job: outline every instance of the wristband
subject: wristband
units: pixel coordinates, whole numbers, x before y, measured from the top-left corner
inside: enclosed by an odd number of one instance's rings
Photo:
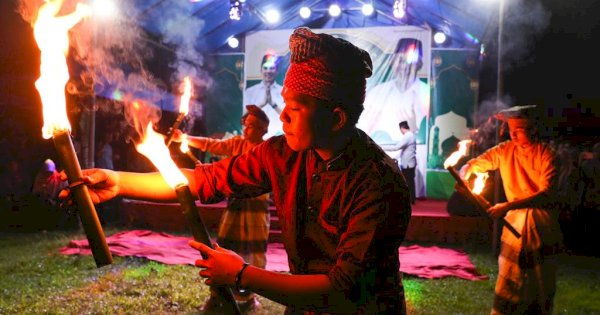
[[[244,263],[241,269],[237,274],[235,278],[235,289],[241,293],[242,292],[246,290],[242,288],[241,287],[242,275],[245,270],[249,265],[249,263],[245,262]]]

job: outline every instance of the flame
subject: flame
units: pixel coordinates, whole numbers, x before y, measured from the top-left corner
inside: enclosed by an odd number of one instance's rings
[[[184,85],[183,89],[184,91],[181,97],[179,110],[180,114],[187,115],[189,111],[189,104],[192,93],[192,86],[191,81],[189,75],[184,78],[183,86]]]
[[[477,176],[474,182],[474,186],[472,190],[473,193],[479,195],[483,190],[485,186],[485,183],[488,177],[489,177],[488,173],[475,173],[476,177]]]
[[[69,48],[69,36],[68,31],[83,19],[91,14],[91,10],[89,6],[82,4],[77,4],[75,11],[68,15],[56,16],[62,6],[62,0],[51,0],[44,3],[38,11],[38,15],[33,27],[36,41],[41,52],[40,76],[35,83],[36,88],[39,92],[43,107],[44,126],[42,128],[42,136],[46,139],[51,138],[56,131],[70,131],[71,127],[67,115],[66,107],[65,86],[69,79],[69,73],[66,58]]]
[[[180,185],[188,185],[188,181],[187,179],[171,158],[169,150],[165,144],[163,135],[160,134],[154,131],[152,127],[152,123],[149,123],[146,129],[144,138],[142,142],[136,146],[137,151],[147,157],[159,171],[169,186],[170,186],[174,189]]]
[[[183,139],[182,140],[180,145],[180,149],[182,153],[187,153],[189,151],[189,147],[188,142],[189,142],[187,136],[184,135]]]
[[[447,168],[451,166],[454,166],[460,159],[461,158],[466,155],[467,147],[467,145],[472,141],[470,140],[463,140],[459,142],[459,149],[451,154],[444,162],[444,168]]]

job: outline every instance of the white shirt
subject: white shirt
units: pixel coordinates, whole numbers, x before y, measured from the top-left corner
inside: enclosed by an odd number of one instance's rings
[[[411,131],[407,131],[407,132],[403,134],[399,141],[395,143],[391,144],[381,144],[382,149],[386,151],[396,151],[400,150],[400,165],[402,169],[409,168],[416,168],[416,139],[414,135]]]
[[[272,136],[276,135],[283,134],[282,128],[283,124],[280,120],[280,115],[272,105],[276,105],[281,112],[285,105],[281,93],[283,87],[274,81],[270,88],[272,104],[266,104],[266,90],[267,88],[263,80],[261,82],[246,89],[243,96],[243,104],[248,105],[253,104],[261,108],[265,113],[269,119],[269,125],[268,130],[264,137],[265,140]],[[246,112],[245,105],[243,112]]]

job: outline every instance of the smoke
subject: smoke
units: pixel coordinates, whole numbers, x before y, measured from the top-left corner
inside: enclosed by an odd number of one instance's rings
[[[502,122],[494,118],[493,117],[495,113],[510,107],[510,106],[506,104],[511,102],[506,98],[506,102],[486,101],[481,102],[477,110],[474,114],[473,120],[477,128],[471,132],[470,137],[475,148],[477,148],[478,153],[481,153],[497,144],[500,137],[502,137],[501,132]]]
[[[196,50],[195,46],[198,41],[201,31],[204,26],[204,21],[196,18],[188,0],[177,0],[169,2],[169,5],[161,7],[161,19],[155,22],[161,33],[162,42],[171,47],[175,47],[175,59],[171,62],[170,67],[175,70],[170,78],[176,86],[178,92],[181,88],[184,77],[189,76],[194,86],[194,91],[204,90],[212,84],[212,80],[202,68],[204,64],[204,57]],[[201,114],[201,106],[193,97],[190,101],[190,114],[198,116]]]
[[[516,66],[532,62],[534,57],[529,55],[538,37],[549,25],[551,14],[542,4],[539,0],[513,0],[505,1],[504,9],[505,11],[502,26],[503,31],[502,44],[502,52],[503,68],[507,71]]]
[[[160,10],[160,18],[147,22],[158,26],[161,34],[154,34],[161,42],[155,39],[141,27],[148,12],[142,12],[129,1],[114,1],[115,10],[108,16],[99,16],[95,10],[93,16],[77,24],[70,32],[70,68],[72,79],[67,85],[67,92],[82,97],[98,95],[114,101],[98,102],[93,105],[100,111],[119,113],[124,111],[128,121],[136,131],[144,130],[145,126],[139,127],[140,122],[152,121],[156,123],[160,118],[160,105],[169,97],[168,93],[179,95],[179,87],[185,76],[190,76],[195,86],[208,86],[212,81],[202,69],[203,57],[194,47],[204,22],[194,17],[187,0],[174,0],[152,10]],[[153,60],[156,49],[168,49],[174,56],[174,60],[169,64],[171,72],[170,82],[164,82],[151,71],[150,62],[165,62],[165,60]],[[24,20],[32,24],[35,20],[37,11],[44,1],[40,0],[19,0],[18,11]],[[59,16],[73,11],[79,0],[64,0]],[[192,99],[190,103],[190,112],[201,113],[199,104]],[[135,107],[140,104],[155,106],[157,111],[146,110],[142,111]],[[149,117],[132,119],[132,115],[150,115]]]

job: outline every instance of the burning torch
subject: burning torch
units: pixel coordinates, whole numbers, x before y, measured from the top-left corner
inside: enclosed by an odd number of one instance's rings
[[[189,76],[185,76],[183,84],[183,93],[180,100],[179,114],[177,118],[168,133],[165,142],[167,147],[171,144],[173,137],[175,133],[182,121],[184,117],[188,114],[189,110],[189,105],[190,99],[192,95],[192,85]],[[199,164],[200,162],[189,149],[188,142],[187,138],[184,138],[180,144],[180,148],[181,152],[186,154],[195,164]]]
[[[146,129],[144,141],[136,146],[137,151],[144,155],[154,164],[168,184],[173,188],[176,193],[182,209],[191,230],[194,240],[201,242],[211,248],[214,248],[205,225],[196,208],[195,201],[189,188],[189,184],[187,179],[171,158],[168,148],[165,144],[163,136],[153,130],[151,122]],[[220,286],[216,288],[221,296],[227,301],[228,310],[227,314],[241,314],[239,307],[229,287]]]
[[[90,15],[90,9],[87,5],[77,4],[76,10],[70,14],[56,17],[61,8],[62,1],[47,1],[40,7],[34,26],[34,35],[41,53],[40,77],[35,83],[42,102],[44,123],[42,134],[45,139],[52,138],[59,157],[69,181],[72,194],[78,207],[79,215],[95,260],[97,267],[111,264],[113,260],[110,252],[98,217],[87,187],[82,180],[83,176],[77,156],[73,146],[70,133],[71,127],[67,116],[66,105],[65,88],[69,75],[66,59],[69,46],[69,38],[68,31],[84,18]]]
[[[487,173],[476,173],[477,179],[476,179],[474,191],[472,191],[454,168],[454,166],[462,157],[466,155],[467,146],[472,140],[464,140],[459,142],[459,149],[451,154],[444,162],[444,166],[449,172],[455,180],[459,188],[457,191],[472,202],[482,210],[487,212],[491,205],[486,199],[479,194],[483,189],[487,177]],[[515,237],[520,238],[521,234],[509,223],[503,218],[498,219]]]
[[[165,141],[167,148],[171,144],[173,136],[175,132],[179,127],[184,118],[187,114],[189,110],[189,102],[191,97],[192,91],[192,87],[190,77],[186,76],[183,83],[184,84],[183,89],[184,91],[180,101],[179,113],[174,123],[168,133]]]

